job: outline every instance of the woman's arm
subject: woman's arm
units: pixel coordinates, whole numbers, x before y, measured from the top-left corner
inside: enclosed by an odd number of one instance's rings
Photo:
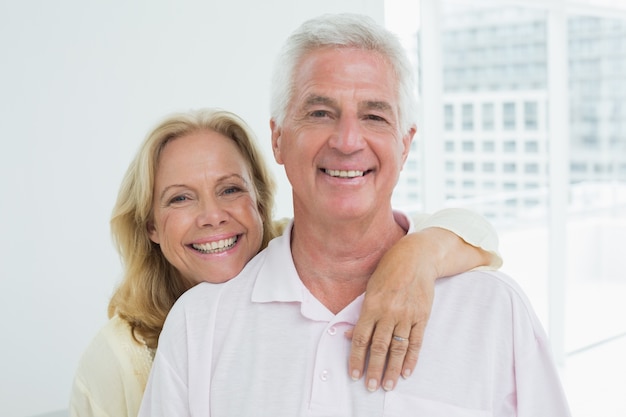
[[[150,369],[152,361],[148,348],[133,337],[129,324],[118,316],[113,316],[100,330],[83,353],[80,360],[76,371],[71,394],[68,414],[72,417],[133,417],[137,415]]]
[[[392,247],[381,260],[369,281],[363,306],[359,320],[352,333],[352,349],[349,362],[349,372],[353,379],[358,379],[362,376],[366,357],[369,349],[369,360],[365,380],[369,390],[377,390],[382,385],[384,390],[394,389],[400,374],[407,378],[416,366],[424,332],[430,313],[434,295],[434,283],[437,278],[453,275],[477,268],[498,269],[503,262],[498,252],[498,239],[495,229],[487,220],[472,211],[461,209],[445,209],[430,216],[422,215],[415,217],[416,232],[408,234]]]

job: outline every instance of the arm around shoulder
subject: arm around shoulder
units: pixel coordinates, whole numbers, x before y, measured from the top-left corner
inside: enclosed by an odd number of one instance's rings
[[[477,213],[467,209],[457,208],[447,208],[436,212],[432,215],[424,214],[418,214],[413,217],[417,233],[431,234],[430,238],[432,242],[440,242],[441,255],[447,262],[455,260],[454,253],[471,257],[464,260],[462,266],[471,268],[463,268],[449,271],[455,273],[462,272],[468,269],[497,269],[501,267],[503,262],[499,250],[499,241],[497,233],[492,224],[484,217]],[[433,228],[440,229],[449,233],[432,231]],[[456,238],[460,238],[463,242],[455,242]],[[470,247],[478,249],[474,250]]]
[[[432,215],[418,215],[416,219],[416,232],[408,234],[398,241],[383,257],[369,280],[360,318],[354,330],[349,369],[350,374],[357,378],[362,375],[368,348],[371,344],[366,380],[369,387],[378,388],[381,378],[384,389],[393,389],[400,374],[406,376],[410,375],[416,364],[424,332],[434,297],[434,284],[436,279],[479,268],[496,269],[503,263],[498,252],[498,238],[494,228],[485,218],[468,210],[460,209],[444,209]],[[407,337],[410,343],[397,346],[393,346]]]

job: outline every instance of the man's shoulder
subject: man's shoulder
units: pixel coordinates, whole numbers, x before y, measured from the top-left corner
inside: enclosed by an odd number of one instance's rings
[[[453,298],[455,295],[461,298],[474,300],[470,303],[487,304],[494,308],[498,305],[507,309],[513,307],[531,312],[533,308],[527,296],[521,286],[512,277],[501,271],[487,270],[473,270],[450,277],[437,280],[436,287],[437,296]]]
[[[468,271],[461,273],[456,276],[470,277],[472,279],[478,279],[485,278],[495,281],[491,284],[498,282],[506,285],[510,284],[517,285],[512,277],[505,272],[499,270],[483,269],[477,269]]]
[[[505,293],[515,297],[526,298],[524,291],[516,281],[510,276],[502,271],[490,270],[472,270],[449,277],[437,280],[436,287],[438,290],[475,292],[482,294]]]
[[[252,287],[254,282],[254,278],[263,264],[266,254],[263,250],[247,263],[241,272],[231,279],[222,283],[217,283],[203,282],[196,285],[184,293],[175,304],[188,306],[195,305],[210,308],[210,304],[214,303],[224,296],[234,292],[240,292]]]

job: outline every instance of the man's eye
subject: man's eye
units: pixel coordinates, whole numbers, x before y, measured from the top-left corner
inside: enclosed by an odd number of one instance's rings
[[[312,112],[309,114],[313,117],[319,118],[322,117],[326,117],[328,114],[328,112],[324,110],[317,110]]]
[[[366,116],[366,119],[374,121],[381,121],[383,122],[387,120],[383,117],[377,115],[371,114]]]

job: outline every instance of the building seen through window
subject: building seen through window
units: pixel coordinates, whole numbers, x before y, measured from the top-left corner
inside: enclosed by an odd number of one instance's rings
[[[394,197],[394,206],[418,211],[443,206],[471,208],[487,217],[497,228],[504,257],[504,271],[512,274],[529,296],[549,334],[555,356],[567,372],[566,384],[574,415],[618,417],[625,415],[626,363],[622,350],[626,347],[626,283],[621,245],[626,233],[626,3],[622,0],[534,0],[522,1],[422,0],[417,2],[397,0],[400,18],[407,14],[408,3],[424,6],[415,16],[413,34],[404,33],[405,46],[415,60],[422,103],[413,165],[403,170]],[[425,25],[420,33],[419,22]]]
[[[496,224],[531,215],[545,215],[550,130],[548,124],[548,64],[547,13],[541,9],[505,6],[481,7],[446,10],[442,23],[443,141],[445,195],[451,203],[474,199],[473,208],[489,215]],[[624,20],[571,15],[567,23],[570,118],[570,174],[573,187],[589,187],[600,182],[613,181],[626,182],[626,52],[626,24]],[[408,199],[407,181],[422,177],[419,163],[403,171],[394,200],[398,206],[414,207],[420,203]],[[516,194],[531,189],[536,195],[531,200],[511,197],[520,204],[505,203],[512,189]],[[419,30],[410,52],[419,58]],[[526,211],[526,201],[530,201],[535,210]],[[536,211],[537,201],[542,203],[543,213]],[[465,182],[473,184],[470,190],[463,188]]]

